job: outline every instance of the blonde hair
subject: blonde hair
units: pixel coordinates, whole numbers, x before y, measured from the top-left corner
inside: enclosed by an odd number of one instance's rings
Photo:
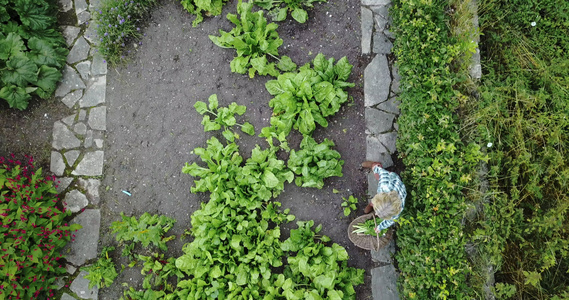
[[[383,219],[390,219],[397,215],[401,210],[401,199],[396,191],[392,191],[387,193],[377,193],[371,201],[375,212],[377,216]]]

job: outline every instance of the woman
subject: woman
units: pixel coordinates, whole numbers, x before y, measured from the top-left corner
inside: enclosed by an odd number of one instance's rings
[[[373,198],[364,211],[366,214],[374,210],[376,215],[383,220],[375,229],[376,233],[379,233],[383,230],[388,228],[393,225],[400,214],[403,210],[407,193],[406,192],[405,186],[398,175],[383,169],[381,163],[377,162],[367,161],[361,164],[365,168],[371,168],[375,177],[379,182],[376,195]]]

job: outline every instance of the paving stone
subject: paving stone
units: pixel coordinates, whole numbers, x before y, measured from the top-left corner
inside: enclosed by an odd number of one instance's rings
[[[64,206],[69,210],[74,213],[78,212],[89,204],[88,200],[84,194],[77,190],[70,190],[66,195],[63,201],[64,201]]]
[[[365,106],[368,107],[376,105],[387,100],[389,95],[389,89],[391,81],[391,76],[386,55],[376,55],[370,64],[366,68],[364,72],[364,92]]]
[[[59,85],[55,93],[55,97],[63,97],[73,90],[82,89],[86,87],[79,75],[74,69],[66,65],[62,73],[62,79],[59,83]]]
[[[389,24],[388,17],[384,17],[384,16],[374,12],[375,30],[376,33],[381,33],[386,29],[388,22]]]
[[[100,6],[100,0],[90,0],[89,3],[89,8],[92,12],[95,8],[99,8]]]
[[[106,76],[96,77],[90,81],[90,84],[81,100],[79,102],[80,108],[88,107],[92,107],[105,102],[106,84]]]
[[[71,283],[70,290],[76,294],[79,298],[84,299],[98,299],[98,289],[95,285],[93,288],[89,288],[89,280],[84,278],[89,273],[85,271],[81,271],[74,281]],[[95,246],[95,252],[96,250],[96,244]]]
[[[379,32],[375,32],[373,36],[373,53],[380,54],[390,54],[393,47],[393,45],[391,42],[383,33]]]
[[[393,163],[391,156],[383,144],[379,140],[377,137],[371,136],[366,136],[366,160],[371,161],[376,161],[382,163],[383,167],[385,168],[392,167]]]
[[[383,18],[385,21],[390,20],[389,13],[389,9],[390,5],[376,5],[378,6],[373,5],[369,7],[372,11],[374,15],[374,17],[379,16]]]
[[[59,152],[53,151],[51,153],[50,171],[56,175],[57,176],[62,176],[65,170],[65,164],[62,156]]]
[[[54,282],[54,283],[56,286],[56,290],[59,290],[65,286],[66,281],[67,277],[66,276],[64,277],[58,277]]]
[[[365,7],[361,7],[361,23],[362,37],[361,44],[362,50],[362,54],[369,54],[371,51],[371,41],[373,29],[373,15],[372,11]]]
[[[391,264],[389,265],[372,269],[371,273],[372,277],[372,287],[372,296],[374,300],[400,300],[399,294],[397,288],[397,279],[398,275],[393,265]]]
[[[83,11],[77,15],[78,25],[81,25],[90,20],[91,16],[89,12],[85,11]]]
[[[58,121],[54,123],[53,138],[52,147],[58,150],[65,149],[69,149],[79,147],[81,143],[79,139],[73,134],[73,132],[68,129],[66,125]]]
[[[63,122],[63,123],[68,125],[71,126],[74,124],[76,115],[74,114],[72,115],[70,115],[60,120]]]
[[[67,161],[69,167],[72,167],[75,162],[79,156],[80,155],[80,151],[76,150],[70,150],[72,151],[67,151],[64,155]]]
[[[92,65],[91,74],[94,76],[107,74],[107,64],[103,57],[100,53],[95,53],[93,56],[93,61]]]
[[[73,1],[71,0],[59,0],[60,8],[59,6],[59,11],[64,12],[66,12],[72,9],[73,7]]]
[[[102,175],[103,164],[104,152],[102,151],[96,151],[92,152],[86,152],[83,158],[72,173],[72,175],[97,176]]]
[[[395,117],[393,114],[388,113],[372,108],[365,108],[365,112],[366,128],[372,133],[376,135],[387,132],[391,131],[393,127],[393,121]]]
[[[373,174],[374,173],[370,171],[367,176],[368,186],[368,195],[369,199],[373,198],[377,193],[378,184],[378,180],[376,180]]]
[[[87,113],[85,109],[81,109],[79,113],[78,121],[84,121],[86,117],[86,113]]]
[[[57,184],[56,190],[58,194],[60,194],[70,185],[74,178],[70,177],[60,177],[62,178],[57,178],[57,180],[55,182],[56,186]]]
[[[362,0],[361,3],[361,5],[372,6],[390,5],[391,4],[391,0]]]
[[[61,300],[77,300],[77,299],[66,293],[64,293],[60,299]]]
[[[398,123],[394,123],[393,125],[395,130],[398,131],[399,131],[399,127]]]
[[[83,90],[77,90],[68,94],[64,97],[63,96],[62,101],[67,107],[72,108],[82,96],[83,94]]]
[[[396,145],[397,133],[395,132],[391,132],[387,133],[381,134],[377,136],[378,140],[383,144],[388,151],[392,154],[396,152]]]
[[[70,264],[66,264],[65,267],[66,270],[68,274],[69,274],[73,275],[77,269],[77,268]]]
[[[481,79],[482,73],[480,59],[481,61],[480,50],[477,46],[476,51],[472,56],[471,61],[471,63],[469,67],[470,76],[475,79]]]
[[[106,130],[106,106],[99,106],[101,107],[97,107],[93,108],[89,111],[88,124],[91,129],[98,130]]]
[[[377,110],[378,109],[395,114],[395,115],[399,115],[400,111],[399,108],[398,108],[401,103],[394,97],[389,98],[386,102],[381,103],[377,106]]]
[[[94,139],[94,142],[97,148],[102,148],[103,146],[104,141],[101,139]]]
[[[83,227],[76,232],[75,233],[75,240],[67,244],[61,253],[66,253],[66,261],[76,266],[80,266],[89,260],[97,257],[97,246],[99,238],[100,224],[100,218],[101,218],[99,209],[87,209],[74,218],[71,222],[73,224],[79,224]]]
[[[395,34],[390,31],[391,30],[385,29],[383,32],[389,39],[394,40],[395,38]],[[389,28],[389,25],[388,26]]]
[[[392,239],[387,246],[384,247],[378,251],[371,250],[371,254],[372,260],[377,261],[375,262],[393,263],[392,258],[392,257],[395,253],[395,243],[393,239]]]
[[[83,135],[85,134],[87,130],[87,126],[83,123],[76,123],[73,130],[78,134]]]
[[[75,4],[75,12],[77,15],[87,10],[88,6],[85,0],[74,0]]]
[[[93,132],[92,130],[88,130],[85,136],[84,145],[85,148],[89,148],[92,147],[93,143]]]
[[[100,184],[101,184],[100,180],[94,179],[85,179],[79,178],[78,181],[79,186],[85,190],[86,191],[86,195],[91,204],[98,205],[99,203],[100,198],[99,193]]]
[[[398,68],[394,63],[392,66],[391,74],[392,72],[392,77],[391,92],[393,92],[395,94],[399,94],[400,90],[400,80],[401,78],[398,72]]]
[[[89,61],[84,61],[82,62],[81,62],[76,65],[76,68],[80,75],[83,80],[88,80],[90,73],[91,66],[91,62]]]
[[[67,46],[70,47],[72,46],[75,39],[78,35],[80,31],[80,29],[79,27],[71,26],[62,26],[62,33],[65,39]],[[68,0],[64,0],[66,1]]]
[[[76,63],[77,62],[85,60],[88,57],[90,46],[85,39],[82,36],[78,38],[73,47],[69,53],[67,57],[67,63],[72,64]]]
[[[84,33],[84,37],[89,43],[93,44],[98,45],[99,41],[99,39],[97,33],[96,26],[97,26],[95,22],[91,22]]]

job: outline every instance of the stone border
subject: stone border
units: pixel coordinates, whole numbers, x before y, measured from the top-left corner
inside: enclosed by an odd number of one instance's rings
[[[394,165],[391,157],[396,151],[396,143],[398,127],[396,122],[400,112],[398,107],[400,103],[397,99],[399,91],[399,77],[396,66],[388,57],[391,52],[394,36],[389,30],[391,22],[389,11],[391,0],[361,0],[361,6],[362,54],[375,56],[364,72],[364,91],[366,134],[366,160],[381,162],[385,169]],[[397,287],[398,274],[393,264],[393,256],[395,252],[395,242],[391,241],[389,245],[378,251],[371,251],[372,260],[379,266],[371,270],[371,280],[372,296],[374,300],[396,300],[400,299]],[[368,175],[368,197],[372,197],[376,194],[378,182],[370,171]]]
[[[83,278],[87,273],[79,269],[97,257],[97,250],[100,229],[99,190],[103,174],[104,152],[104,137],[106,129],[106,114],[107,108],[105,103],[107,63],[95,49],[96,39],[96,30],[91,19],[91,13],[98,4],[98,0],[92,0],[88,3],[84,0],[59,0],[60,12],[74,14],[78,20],[76,26],[62,26],[63,35],[70,50],[63,72],[63,76],[55,92],[55,97],[63,102],[68,107],[74,110],[74,113],[54,123],[50,169],[57,177],[57,191],[63,198],[64,206],[74,214],[71,223],[79,223],[84,227],[76,233],[75,240],[69,243],[63,250],[66,256],[68,276],[58,279],[58,288],[64,288],[61,300],[98,299],[98,288],[88,289],[89,280]]]

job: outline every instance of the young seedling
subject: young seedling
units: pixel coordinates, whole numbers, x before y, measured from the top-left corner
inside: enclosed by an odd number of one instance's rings
[[[248,122],[242,124],[238,124],[235,118],[235,114],[242,116],[246,111],[246,107],[242,105],[239,105],[234,102],[227,107],[219,107],[218,99],[216,94],[212,94],[208,99],[209,104],[198,100],[194,105],[194,107],[199,114],[203,115],[202,123],[205,132],[224,129],[222,134],[228,141],[232,142],[239,136],[227,128],[236,125],[240,127],[243,132],[249,135],[254,135],[255,133],[253,125]],[[216,118],[212,120],[209,114],[213,115]]]
[[[358,204],[359,200],[352,195],[351,194],[348,198],[342,197],[343,201],[341,205],[341,207],[344,207],[344,214],[346,217],[350,215],[352,211],[355,211],[356,209],[356,205]]]

